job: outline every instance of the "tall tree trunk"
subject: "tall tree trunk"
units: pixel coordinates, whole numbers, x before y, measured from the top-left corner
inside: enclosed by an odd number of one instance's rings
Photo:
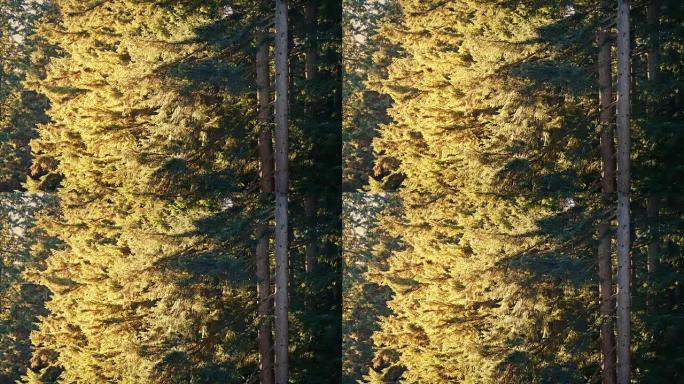
[[[318,197],[315,190],[315,186],[311,185],[304,200],[304,207],[306,219],[307,230],[307,234],[305,254],[305,272],[312,273],[315,269],[316,258],[318,254],[318,240],[316,224],[316,217],[318,205]],[[305,76],[310,88],[313,89],[317,76],[317,60],[318,56],[316,40],[316,30],[318,1],[314,0],[308,0],[305,5],[305,19],[307,35],[307,40],[305,58]],[[315,101],[313,92],[311,92],[311,98],[307,107],[307,116],[311,123],[315,122],[314,109]]]
[[[275,29],[275,89],[276,93],[275,108],[275,213],[275,262],[276,266],[275,297],[275,356],[276,370],[275,374],[276,384],[287,384],[288,378],[288,277],[289,270],[288,255],[288,91],[288,7],[287,0],[276,0]]]
[[[647,21],[649,32],[649,43],[647,57],[647,76],[652,90],[655,90],[658,76],[659,54],[659,0],[650,0],[647,7]],[[649,195],[646,202],[647,216],[650,229],[650,240],[647,249],[647,271],[649,276],[649,280],[652,280],[652,275],[656,269],[657,261],[660,250],[658,231],[657,232],[660,202],[660,198],[656,192],[650,191]],[[648,109],[650,118],[656,118],[655,107],[656,103],[652,102]]]
[[[630,380],[630,340],[631,336],[630,323],[630,181],[630,85],[630,7],[629,0],[618,0],[617,21],[617,125],[616,133],[617,141],[617,268],[617,378],[619,384],[628,384]]]
[[[260,175],[261,202],[268,204],[272,201],[272,197],[274,190],[274,171],[272,137],[271,132],[270,89],[269,46],[267,36],[267,26],[257,34],[258,44],[256,56],[256,75],[258,108]],[[256,255],[256,266],[259,321],[258,338],[258,343],[260,359],[260,384],[274,384],[274,371],[273,340],[271,324],[271,317],[273,305],[270,290],[269,228],[268,219],[260,218],[256,231],[257,238]],[[264,8],[268,9],[269,1],[263,1]]]
[[[602,168],[602,204],[604,208],[611,207],[614,202],[615,186],[615,158],[613,132],[612,75],[610,22],[606,22],[600,28],[598,35],[599,54],[598,59],[598,75],[600,111],[599,115],[600,127],[600,149]],[[599,243],[598,248],[598,259],[599,287],[601,324],[600,328],[602,363],[602,384],[616,384],[616,368],[615,339],[613,322],[614,310],[611,247],[612,240],[610,224],[610,218],[602,218],[598,228]],[[610,1],[602,0],[601,5],[603,16],[611,13]]]

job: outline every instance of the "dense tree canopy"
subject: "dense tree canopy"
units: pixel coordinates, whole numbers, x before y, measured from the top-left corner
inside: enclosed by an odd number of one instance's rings
[[[387,41],[374,61],[381,70],[371,73],[366,89],[390,96],[389,123],[376,125],[377,137],[374,141],[374,162],[386,170],[376,187],[395,190],[400,207],[387,210],[379,224],[393,248],[380,247],[366,279],[392,289],[388,315],[381,318],[373,337],[375,354],[366,382],[456,382],[473,383],[588,382],[600,377],[596,224],[614,218],[614,197],[601,201],[600,176],[596,34],[606,18],[596,2],[474,1],[394,1],[400,12],[383,20],[380,33]],[[670,146],[681,141],[680,61],[681,49],[675,48],[682,9],[678,3],[663,1],[656,35],[660,42],[659,82],[649,83],[645,72],[647,48],[654,42],[646,27],[646,1],[632,7],[635,35],[632,53],[634,164],[632,211],[636,239],[632,245],[633,309],[634,377],[645,382],[670,382],[679,375],[663,364],[682,352],[665,342],[666,335],[682,332],[675,319],[681,316],[681,202],[676,191],[679,153]],[[664,266],[647,278],[646,247],[658,234],[657,243],[666,245],[656,257]],[[646,218],[646,199],[654,191],[660,194],[659,217]],[[364,132],[365,126],[352,124],[352,128]],[[654,303],[646,305],[648,295]]]
[[[36,214],[41,239],[53,241],[45,252],[28,251],[24,256],[38,264],[28,272],[13,274],[45,292],[46,310],[26,311],[26,322],[3,310],[3,318],[12,326],[35,322],[19,339],[8,378],[34,383],[60,382],[69,383],[181,383],[250,382],[258,377],[257,330],[258,326],[254,251],[256,243],[254,226],[272,221],[272,202],[257,195],[259,177],[257,103],[255,76],[256,47],[264,42],[271,47],[273,8],[250,1],[220,2],[170,1],[48,1],[41,17],[28,9],[31,2],[14,1],[9,13],[15,20],[31,14],[32,30],[25,33],[28,44],[16,46],[26,51],[1,99],[14,108],[23,108],[20,95],[35,97],[28,106],[36,109],[35,118],[23,112],[1,128],[11,139],[1,141],[5,169],[15,171],[6,190],[48,191],[54,198],[51,208]],[[307,2],[290,3],[294,44],[289,53],[293,144],[292,160],[292,284],[291,377],[298,382],[314,382],[323,375],[334,377],[340,373],[340,219],[339,177],[340,117],[340,7],[334,2],[312,3],[316,16],[299,23]],[[306,46],[320,58],[315,67],[322,75],[317,82],[307,81],[301,53]],[[314,274],[304,272],[304,252],[298,251],[315,236],[318,247],[306,254],[320,265]],[[305,213],[304,201],[315,200],[314,214]],[[26,163],[15,168],[13,157]],[[26,305],[15,295],[16,305]]]

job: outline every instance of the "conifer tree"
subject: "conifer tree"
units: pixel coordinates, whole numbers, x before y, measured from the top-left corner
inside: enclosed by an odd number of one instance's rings
[[[260,375],[262,382],[269,382],[271,300],[268,225],[272,214],[273,170],[270,144],[268,36],[273,15],[268,3],[234,2],[89,1],[60,0],[42,3],[54,5],[55,15],[43,20],[35,36],[43,44],[29,62],[24,55],[21,64],[30,74],[27,84],[50,100],[49,119],[23,116],[17,121],[30,129],[40,120],[39,137],[31,142],[32,158],[11,176],[14,189],[25,179],[28,190],[54,192],[60,209],[41,215],[39,225],[51,237],[63,240],[64,246],[51,252],[44,265],[29,277],[52,293],[47,310],[32,338],[35,361],[23,377],[26,382],[246,382]],[[279,265],[294,287],[295,312],[285,311],[294,321],[293,333],[280,332],[292,344],[291,380],[314,383],[323,373],[333,378],[339,375],[340,298],[339,217],[339,109],[340,92],[338,7],[332,2],[294,2],[290,12],[310,16],[288,26],[292,38],[283,54],[295,66],[279,78],[292,85],[297,150],[292,222],[285,234],[294,240],[281,248],[296,255]],[[322,265],[306,277],[297,272],[305,265]],[[38,111],[46,105],[37,97],[25,102]],[[308,64],[298,59],[302,48],[309,47]],[[23,92],[18,85],[21,75],[13,79],[13,96]],[[27,134],[18,149],[28,155]],[[301,306],[304,297],[312,306]]]
[[[9,192],[22,189],[22,183],[30,176],[31,162],[30,149],[28,143],[35,134],[35,126],[45,120],[44,110],[46,106],[44,98],[29,90],[24,86],[23,81],[33,72],[39,70],[40,62],[32,68],[31,59],[39,49],[39,41],[33,34],[36,23],[48,13],[48,4],[11,0],[0,1],[0,192]]]
[[[404,366],[403,379],[494,381],[503,374],[511,381],[532,382],[557,381],[576,382],[597,372],[599,318],[579,309],[592,300],[596,277],[586,273],[596,265],[596,243],[592,238],[597,224],[611,217],[593,185],[600,185],[599,158],[589,155],[600,143],[586,138],[598,136],[587,128],[602,111],[590,107],[596,98],[596,49],[589,40],[603,21],[598,5],[580,2],[534,7],[524,0],[505,7],[493,2],[475,2],[466,5],[401,3],[400,26],[389,25],[385,33],[399,48],[399,57],[391,59],[387,75],[381,75],[375,84],[392,97],[394,105],[389,112],[394,122],[379,128],[382,136],[376,143],[376,152],[388,163],[399,164],[392,175],[406,177],[399,191],[404,213],[386,219],[383,225],[406,247],[389,255],[389,268],[379,272],[395,295],[389,306],[395,312],[382,322],[382,331],[375,335],[377,357],[385,356],[396,367]],[[431,336],[435,328],[448,335],[469,324],[471,332],[444,339],[462,344],[472,336],[472,349],[463,352],[436,348]],[[442,292],[425,297],[431,289],[449,287],[448,276],[453,276],[465,299],[456,294],[451,298],[464,306],[445,311],[450,302]],[[421,270],[444,270],[438,279],[428,280]],[[438,377],[437,371],[454,372],[461,377]],[[491,376],[474,376],[491,366]],[[441,318],[443,311],[458,314],[450,319]],[[409,334],[428,333],[408,342]],[[491,329],[499,329],[499,335],[487,338]],[[493,239],[507,239],[500,248]],[[538,336],[531,330],[546,329]],[[523,27],[514,20],[526,19]],[[469,15],[462,21],[454,15]],[[378,367],[388,373],[390,366]],[[448,365],[454,360],[463,365]]]
[[[399,181],[397,210],[384,212],[379,224],[399,246],[375,253],[372,277],[392,291],[388,315],[380,319],[380,330],[374,334],[374,357],[366,382],[588,382],[603,374],[603,382],[626,382],[625,375],[616,375],[611,326],[613,319],[611,222],[618,216],[620,319],[622,362],[633,353],[632,380],[651,382],[679,381],[680,375],[661,363],[682,352],[666,340],[681,331],[675,320],[681,309],[676,305],[681,268],[681,200],[667,197],[677,189],[663,167],[681,162],[679,152],[671,148],[682,139],[674,128],[680,123],[678,93],[680,49],[670,42],[678,40],[681,4],[663,2],[657,35],[661,46],[658,85],[650,82],[648,59],[653,39],[654,9],[639,6],[633,9],[634,50],[622,53],[621,64],[633,60],[632,72],[621,70],[620,86],[633,85],[635,117],[631,126],[624,124],[627,107],[618,108],[623,130],[617,143],[623,146],[618,171],[625,171],[632,157],[636,172],[622,180],[620,206],[615,206],[615,163],[612,134],[611,48],[616,3],[575,2],[424,2],[398,1],[400,12],[395,19],[384,23],[382,32],[388,41],[387,56],[375,55],[379,69],[371,78],[372,88],[391,97],[390,123],[377,125],[379,136],[375,141],[374,162],[385,167],[381,186],[394,176]],[[667,261],[668,271],[650,272],[655,238],[659,238],[659,262]],[[626,132],[636,140],[633,151],[625,151]],[[658,210],[647,200],[656,193],[660,196]],[[635,325],[631,332],[624,330],[632,317]],[[625,309],[631,296],[635,302],[632,311]],[[624,196],[633,195],[631,211]],[[630,218],[634,226],[623,231]],[[669,292],[670,300],[656,294]],[[622,104],[629,95],[621,91]]]
[[[315,382],[323,377],[336,382],[341,372],[341,226],[340,158],[341,136],[340,128],[341,82],[341,3],[335,0],[313,2],[307,1],[290,1],[290,91],[290,116],[289,120],[290,142],[290,220],[291,224],[290,271],[291,280],[290,305],[291,323],[290,334],[293,353],[290,365],[291,380],[298,382]]]
[[[503,377],[518,381],[571,381],[590,366],[583,353],[565,353],[566,343],[582,343],[584,325],[571,322],[572,315],[564,310],[580,304],[587,293],[585,282],[577,286],[571,277],[586,261],[560,247],[544,228],[562,217],[582,225],[572,206],[582,203],[570,187],[564,187],[555,180],[572,177],[571,148],[558,151],[561,135],[587,123],[565,118],[562,114],[574,108],[574,101],[559,109],[557,100],[570,99],[581,83],[570,84],[555,76],[573,68],[561,65],[563,58],[538,32],[554,22],[567,23],[562,11],[550,5],[533,11],[521,4],[505,7],[493,2],[461,2],[457,3],[401,1],[401,24],[382,30],[389,39],[400,46],[400,56],[392,60],[386,76],[377,81],[378,87],[393,98],[392,123],[381,127],[381,136],[376,142],[376,151],[394,157],[399,165],[395,173],[406,175],[399,192],[402,208],[401,214],[383,223],[405,246],[391,255],[385,271],[386,283],[395,293],[389,304],[393,314],[383,321],[382,330],[374,336],[379,355],[399,357],[393,364],[407,368],[401,377],[408,382],[434,381],[497,382]],[[539,183],[524,178],[526,173],[540,175]],[[547,193],[542,200],[535,195]],[[557,270],[553,265],[566,265]]]
[[[30,283],[29,276],[42,267],[47,253],[58,245],[54,240],[45,237],[40,228],[35,226],[35,220],[39,213],[49,210],[55,205],[49,195],[15,192],[0,194],[0,352],[0,382],[13,382],[19,380],[20,376],[40,366],[40,357],[31,346],[30,334],[36,327],[38,316],[45,314],[44,302],[48,296],[47,290],[43,287]],[[55,371],[43,372],[47,376],[55,376]]]
[[[393,1],[382,2],[363,0],[344,0],[344,31],[344,109],[343,132],[344,136],[343,149],[343,183],[345,192],[355,192],[364,188],[369,184],[369,176],[379,179],[384,177],[381,164],[375,164],[371,143],[377,132],[377,126],[387,122],[386,109],[388,105],[388,97],[374,90],[366,84],[369,74],[383,71],[387,62],[374,62],[374,57],[379,58],[392,48],[378,31],[381,21],[395,13],[395,5]]]
[[[395,13],[393,2],[381,2],[362,0],[345,0],[343,5],[344,51],[343,187],[344,191],[343,226],[343,254],[344,262],[343,289],[343,383],[355,383],[363,379],[366,372],[374,376],[375,370],[384,368],[382,359],[375,359],[371,337],[379,328],[379,317],[387,314],[386,302],[389,298],[390,290],[375,279],[376,274],[381,276],[381,264],[393,245],[384,228],[379,225],[379,218],[391,201],[391,193],[379,192],[384,184],[382,166],[378,165],[376,173],[371,143],[379,124],[387,121],[385,112],[388,98],[367,85],[369,74],[384,71],[384,66],[373,59],[392,49],[378,32],[381,22]],[[399,370],[395,369],[388,373],[378,373],[379,378],[388,382]],[[381,180],[374,185],[367,185],[376,178]]]
[[[59,1],[59,24],[43,24],[41,32],[50,43],[60,47],[61,56],[51,60],[46,76],[36,84],[51,100],[50,123],[44,125],[32,147],[37,155],[50,154],[59,162],[56,171],[65,178],[57,193],[61,214],[41,220],[48,233],[65,241],[65,249],[53,252],[38,280],[52,291],[48,314],[33,337],[34,345],[58,356],[50,365],[64,369],[59,379],[66,382],[207,382],[244,380],[252,369],[251,326],[254,319],[250,286],[241,271],[251,252],[238,242],[245,200],[239,194],[246,173],[255,170],[239,146],[246,141],[244,110],[249,98],[231,93],[226,84],[239,89],[240,82],[217,82],[211,73],[230,74],[242,59],[238,53],[228,61],[217,60],[225,46],[213,46],[200,33],[222,23],[215,4],[187,5],[183,3],[83,2]],[[230,222],[234,232],[219,235],[215,229],[217,222]]]
[[[599,100],[600,104],[600,149],[602,174],[601,178],[602,200],[603,207],[609,207],[613,204],[615,191],[615,161],[613,111],[611,41],[610,23],[612,11],[609,1],[601,1],[601,15],[607,20],[599,27],[598,40],[599,50],[598,65]],[[598,260],[601,327],[600,331],[602,360],[602,379],[604,384],[615,384],[615,341],[613,321],[614,315],[612,255],[612,238],[610,224],[613,215],[606,215],[599,224],[598,231]]]
[[[261,200],[270,204],[274,190],[274,173],[273,150],[271,127],[272,115],[271,111],[270,74],[269,56],[270,46],[268,36],[269,24],[257,33],[256,74],[258,105],[259,135],[260,187],[262,195]],[[262,217],[257,225],[256,268],[258,296],[259,328],[260,380],[262,384],[274,384],[273,356],[274,352],[271,322],[273,307],[270,278],[270,233],[268,220]],[[269,2],[264,1],[262,7],[269,10]]]

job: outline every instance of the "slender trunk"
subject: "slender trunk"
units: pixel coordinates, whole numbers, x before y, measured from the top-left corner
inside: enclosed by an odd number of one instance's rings
[[[659,54],[659,38],[658,34],[659,22],[659,0],[650,0],[647,7],[647,20],[649,32],[649,44],[647,58],[647,76],[652,90],[655,90],[658,76]],[[652,274],[655,273],[659,251],[659,238],[657,229],[660,201],[659,197],[656,192],[651,191],[646,202],[647,216],[650,229],[650,240],[647,249],[647,271],[649,276],[649,280],[652,280]],[[651,118],[656,118],[655,107],[656,103],[652,101],[648,109]],[[647,303],[650,305],[650,297]]]
[[[276,0],[275,31],[275,88],[276,92],[275,109],[275,206],[275,261],[276,265],[275,298],[275,323],[276,335],[275,342],[276,384],[286,384],[288,380],[288,275],[289,271],[288,258],[288,127],[288,25],[287,17],[288,11],[287,0]]]
[[[612,77],[610,23],[606,22],[601,28],[598,35],[599,54],[598,59],[598,75],[600,111],[599,115],[600,127],[600,149],[602,168],[602,207],[611,207],[614,201],[615,189],[615,159],[613,134]],[[600,328],[602,363],[602,384],[616,384],[616,370],[615,339],[613,322],[614,312],[611,249],[612,238],[609,218],[602,218],[598,228],[599,243],[598,248],[598,259],[599,287],[601,324]],[[610,1],[602,0],[601,5],[604,14],[608,14],[610,10]]]
[[[304,201],[305,217],[306,215],[307,234],[305,254],[305,271],[310,274],[315,270],[316,258],[318,254],[318,237],[316,231],[316,216],[318,205],[318,197],[314,186],[310,186]],[[311,0],[306,2],[305,7],[305,19],[307,34],[307,40],[305,58],[305,76],[310,88],[313,89],[317,76],[317,61],[316,26],[318,1]],[[307,116],[311,123],[315,122],[314,109],[315,102],[312,96],[307,107]],[[312,91],[310,95],[315,95]]]
[[[267,219],[260,218],[257,226],[256,267],[259,323],[258,336],[258,343],[260,359],[260,384],[274,384],[274,377],[273,339],[271,324],[271,317],[273,305],[270,290],[269,229]],[[265,203],[271,202],[274,189],[273,180],[274,172],[272,138],[271,131],[270,90],[269,45],[266,37],[268,27],[264,27],[258,34],[258,46],[256,56],[256,74],[258,109],[259,137],[260,179],[261,201]]]
[[[618,0],[617,21],[617,125],[616,133],[617,139],[617,265],[617,376],[618,384],[628,384],[630,380],[630,340],[631,336],[630,323],[630,181],[630,88],[630,11],[629,0]]]

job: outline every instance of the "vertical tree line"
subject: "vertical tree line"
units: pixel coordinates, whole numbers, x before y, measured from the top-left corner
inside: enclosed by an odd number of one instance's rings
[[[612,10],[610,1],[601,1],[601,14],[604,20],[598,32],[598,78],[600,110],[599,114],[600,130],[600,137],[602,205],[609,206],[613,203],[613,197],[615,193],[615,175],[616,169],[614,139],[614,119],[612,75],[612,49],[610,27],[611,14]],[[601,327],[600,331],[602,359],[601,363],[602,381],[607,384],[614,384],[616,380],[616,354],[614,324],[613,320],[615,302],[613,294],[613,277],[611,219],[610,211],[606,212],[598,225],[598,263]]]
[[[264,23],[261,30],[257,33],[256,76],[258,107],[259,135],[258,140],[259,150],[261,203],[266,204],[271,201],[274,190],[274,160],[271,127],[270,68],[269,62],[270,52],[268,41],[269,23]],[[272,307],[273,302],[271,294],[270,261],[269,251],[270,245],[268,218],[264,214],[256,228],[256,268],[259,320],[259,348],[260,374],[259,379],[262,384],[274,384],[274,353],[271,321]],[[267,10],[270,2],[265,0],[261,2],[263,10]]]

